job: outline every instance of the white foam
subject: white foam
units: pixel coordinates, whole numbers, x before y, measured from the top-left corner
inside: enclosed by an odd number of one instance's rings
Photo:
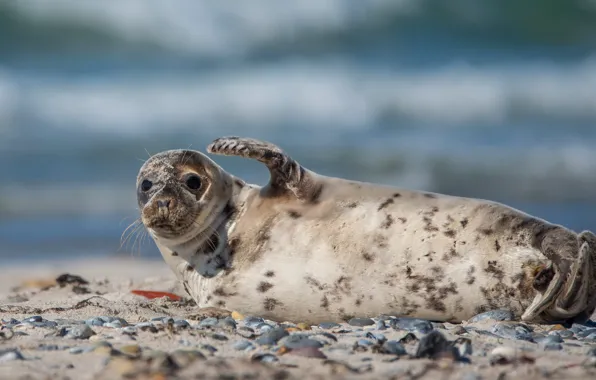
[[[253,46],[274,41],[291,39],[298,33],[306,31],[330,31],[346,29],[360,22],[367,22],[372,15],[398,11],[407,12],[416,1],[410,0],[303,0],[292,2],[273,0],[247,0],[231,1],[209,0],[113,0],[91,1],[67,0],[30,0],[14,2],[14,6],[21,12],[35,19],[46,21],[75,23],[96,28],[132,42],[151,42],[168,49],[198,53],[206,56],[241,55]]]
[[[505,67],[474,67],[462,64],[453,64],[431,71],[371,72],[334,64],[296,63],[253,69],[164,77],[107,77],[66,82],[62,79],[52,82],[30,82],[20,88],[23,111],[61,128],[88,128],[107,133],[135,133],[141,130],[146,132],[154,128],[218,128],[224,125],[239,125],[259,130],[291,124],[309,128],[337,130],[371,128],[389,115],[395,123],[406,118],[443,127],[458,127],[464,124],[493,125],[514,120],[546,120],[550,119],[596,121],[596,61],[588,60],[575,65],[559,66],[537,63]]]

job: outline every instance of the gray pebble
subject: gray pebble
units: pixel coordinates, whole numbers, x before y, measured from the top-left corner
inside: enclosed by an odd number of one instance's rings
[[[114,321],[112,322],[104,323],[104,327],[115,328],[120,328],[125,327],[118,321]]]
[[[284,329],[279,327],[270,330],[255,340],[260,345],[274,345],[281,339],[289,335],[289,333]]]
[[[87,339],[93,335],[95,335],[94,331],[87,325],[76,325],[78,326],[74,326],[67,330],[66,336],[67,338],[78,339]]]
[[[390,320],[390,325],[393,329],[398,330],[402,330],[414,332],[419,332],[423,334],[427,334],[434,330],[434,328],[430,321],[425,320],[421,319],[409,318],[394,318]]]
[[[252,328],[244,326],[242,326],[236,330],[237,334],[245,338],[249,339],[253,339],[255,336],[254,331]]]
[[[353,318],[348,321],[348,325],[361,327],[373,325],[376,323],[370,318]]]
[[[7,350],[0,350],[0,363],[3,362],[17,360],[24,360],[24,358],[18,349],[9,349]]]
[[[512,311],[504,309],[500,309],[496,310],[492,310],[478,314],[468,320],[471,323],[478,322],[487,319],[492,319],[496,321],[511,321],[514,319],[514,315]]]
[[[590,342],[595,342],[596,340],[596,332],[594,332],[583,338],[583,340]]]
[[[201,349],[205,350],[213,354],[219,350],[213,346],[208,344],[204,344],[200,346],[200,350]]]
[[[62,348],[55,344],[47,344],[49,345],[44,344],[40,344],[37,348],[38,350],[45,351],[54,351],[61,350]]]
[[[142,331],[149,331],[153,333],[155,333],[158,331],[156,327],[150,322],[143,322],[135,325],[136,328]]]
[[[323,322],[318,325],[320,329],[332,329],[338,327],[342,326],[341,325],[337,323],[333,322]]]
[[[378,320],[376,323],[375,329],[380,331],[388,329],[387,328],[387,327],[384,320]]]
[[[535,336],[534,339],[535,341],[543,344],[554,343],[561,343],[564,341],[563,340],[560,335],[556,334],[550,335],[550,334],[546,336],[539,339],[538,340]]]
[[[206,318],[199,322],[198,326],[201,327],[212,327],[218,324],[218,320],[217,318],[209,317],[210,318]]]
[[[561,330],[557,331],[553,331],[549,332],[549,335],[558,335],[562,337],[563,338],[571,338],[575,335],[574,334],[572,331],[568,330]]]
[[[255,327],[260,333],[264,333],[269,331],[273,329],[274,327],[269,324],[265,323],[260,323]]]
[[[175,320],[171,317],[167,316],[169,317],[166,317],[162,318],[162,323],[167,324],[165,325],[170,324],[174,324],[175,322]]]
[[[584,338],[594,333],[596,333],[596,329],[588,328],[586,328],[576,333],[576,336],[579,338]]]
[[[229,339],[228,337],[222,334],[215,333],[211,335],[211,338],[221,341],[225,341]]]
[[[558,351],[563,349],[563,347],[561,344],[557,343],[548,343],[544,345],[544,350],[547,351]]]
[[[512,339],[516,340],[533,341],[532,335],[530,329],[526,326],[521,324],[513,323],[501,322],[494,325],[492,329],[492,333],[504,338]]]
[[[93,317],[95,318],[90,318],[85,321],[85,325],[86,324],[90,326],[102,326],[106,323],[105,320],[102,319],[98,317]]]
[[[37,322],[42,322],[43,320],[42,316],[36,315],[37,316],[32,316],[25,319],[24,322],[30,322],[28,323]]]
[[[179,341],[179,345],[180,344],[184,346],[191,346],[193,345],[192,342],[191,342],[187,339],[180,339]]]
[[[121,329],[122,332],[129,335],[133,335],[137,333],[137,328],[136,328],[132,326],[126,326]]]
[[[366,347],[374,345],[374,342],[371,341],[367,339],[360,339],[357,341],[357,345],[364,347]]]
[[[237,328],[237,324],[235,320],[234,319],[230,317],[226,317],[218,322],[218,326],[225,329],[228,328],[235,329]]]
[[[9,318],[11,319],[1,319],[2,323],[2,324],[6,325],[10,324],[11,325],[15,325],[20,323],[20,321],[13,318]]]
[[[323,347],[323,344],[317,340],[311,339],[308,336],[300,334],[294,334],[287,336],[280,340],[279,344],[287,348],[292,349],[296,349],[308,347],[313,347],[318,348]]]
[[[434,358],[438,355],[445,352],[450,352],[455,357],[459,357],[457,349],[453,346],[449,342],[442,333],[436,330],[434,330],[422,337],[417,348],[415,356],[417,358]]]
[[[254,328],[258,325],[262,323],[264,323],[264,319],[259,317],[255,317],[249,316],[243,320],[245,326],[251,327]]]
[[[264,354],[256,354],[252,356],[251,360],[254,361],[262,362],[267,363],[277,362],[279,360],[276,356],[271,354],[266,353]]]
[[[383,343],[381,352],[383,353],[395,355],[400,356],[407,355],[407,351],[401,343],[394,340],[390,340]]]
[[[83,353],[85,349],[82,347],[73,347],[69,349],[69,353],[72,354],[79,354]]]
[[[190,327],[190,325],[188,321],[184,320],[175,320],[174,322],[174,326],[177,328],[186,328]]]
[[[57,323],[52,321],[46,321],[48,320],[41,322],[29,322],[30,325],[35,327],[46,328],[50,328],[57,327]]]
[[[383,344],[387,339],[383,334],[379,333],[368,332],[366,335],[366,338],[371,339],[375,341],[380,344]]]
[[[254,349],[255,347],[252,343],[246,340],[243,340],[236,342],[233,346],[234,349],[240,351],[248,351]]]

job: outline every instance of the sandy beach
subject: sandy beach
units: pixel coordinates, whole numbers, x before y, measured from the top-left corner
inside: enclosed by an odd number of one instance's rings
[[[596,374],[596,329],[591,325],[566,329],[561,326],[528,326],[514,322],[484,319],[474,323],[442,324],[385,317],[308,327],[298,321],[268,321],[234,312],[230,316],[198,314],[164,263],[136,258],[111,257],[106,259],[83,260],[1,268],[0,283],[0,379],[231,379],[266,378],[276,379],[385,378],[397,379],[436,378],[444,379],[593,378]],[[131,293],[133,289],[170,292],[181,297],[178,301],[165,297],[151,299]]]

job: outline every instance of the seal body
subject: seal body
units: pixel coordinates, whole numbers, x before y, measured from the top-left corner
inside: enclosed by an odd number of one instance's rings
[[[161,175],[161,180],[152,193],[139,196],[142,218],[166,261],[200,308],[217,307],[272,319],[316,323],[323,321],[340,321],[355,317],[374,317],[382,314],[457,322],[491,309],[510,309],[523,321],[558,322],[589,317],[596,306],[596,236],[586,231],[579,234],[495,202],[410,190],[319,175],[304,168],[274,145],[257,140],[228,137],[216,140],[207,149],[213,153],[243,156],[261,161],[270,169],[271,179],[265,187],[248,184],[228,173],[200,152],[170,151],[153,156],[140,170],[138,181],[140,187],[144,179]],[[179,200],[181,193],[171,190],[186,186],[183,182],[189,168],[196,173],[204,173],[205,188],[193,197],[202,207],[188,211]],[[192,226],[178,233],[170,221],[172,212],[183,219],[186,214],[191,222],[177,223]],[[155,212],[168,200],[171,207],[166,213]]]

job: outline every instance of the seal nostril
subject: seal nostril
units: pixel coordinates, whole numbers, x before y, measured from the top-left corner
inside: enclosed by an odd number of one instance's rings
[[[169,208],[171,201],[172,200],[158,200],[157,203],[158,207],[161,208]]]

